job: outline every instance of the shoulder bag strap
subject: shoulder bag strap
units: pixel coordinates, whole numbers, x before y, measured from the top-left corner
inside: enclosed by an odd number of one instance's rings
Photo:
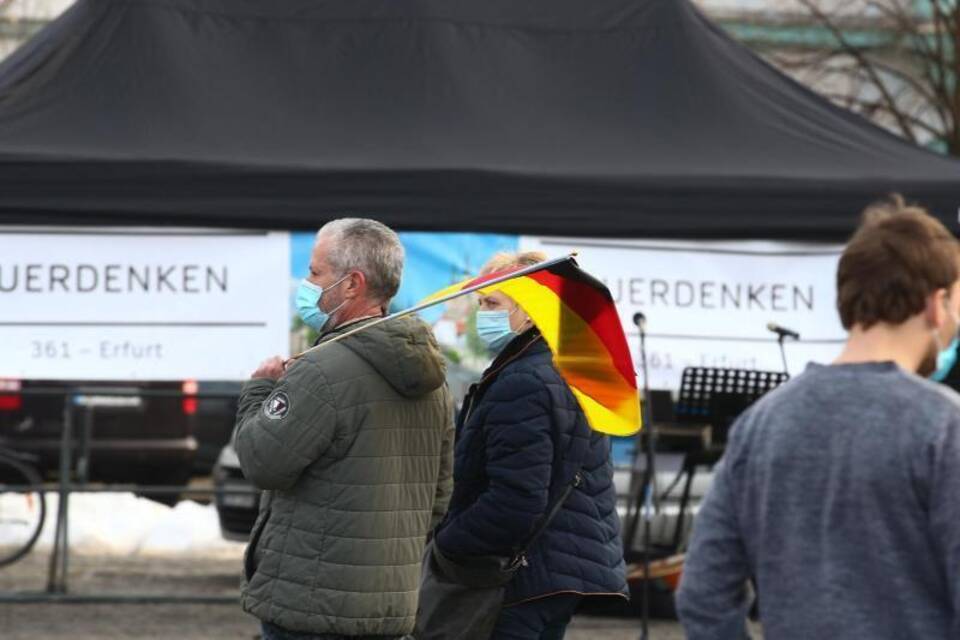
[[[582,467],[578,467],[571,481],[566,485],[561,493],[554,502],[550,509],[524,544],[514,556],[511,566],[527,566],[526,553],[528,550],[545,531],[563,506],[566,500],[575,488],[579,487],[582,482],[582,475],[581,471]]]

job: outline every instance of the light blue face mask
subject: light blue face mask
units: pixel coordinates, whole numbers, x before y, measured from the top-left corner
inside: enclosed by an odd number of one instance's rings
[[[947,376],[956,364],[958,357],[958,347],[960,347],[960,336],[955,336],[946,349],[939,349],[940,345],[940,339],[938,334],[934,330],[934,339],[938,348],[937,363],[937,369],[930,375],[930,379],[941,383]],[[954,317],[955,326],[960,331],[960,319]]]
[[[304,279],[300,284],[297,291],[296,300],[297,311],[305,324],[320,333],[329,320],[330,316],[346,304],[346,300],[328,313],[321,310],[319,304],[324,291],[322,287]],[[344,276],[326,290],[332,289],[345,280],[348,276]]]
[[[501,310],[493,311],[487,311],[479,310],[477,314],[477,335],[491,353],[498,353],[517,335],[510,327],[510,316],[514,313]]]
[[[960,338],[955,338],[946,348],[938,353],[937,362],[937,369],[931,374],[930,378],[935,381],[942,382],[947,376],[956,364],[958,356],[958,347],[960,347]]]

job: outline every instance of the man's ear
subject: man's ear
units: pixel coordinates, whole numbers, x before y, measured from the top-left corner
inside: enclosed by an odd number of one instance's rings
[[[363,296],[366,291],[366,286],[365,275],[359,271],[354,271],[349,274],[345,284],[345,290],[344,294],[346,298],[350,299]]]
[[[927,297],[925,309],[925,317],[928,323],[932,328],[939,329],[946,321],[947,312],[945,303],[947,293],[946,289],[938,289]]]

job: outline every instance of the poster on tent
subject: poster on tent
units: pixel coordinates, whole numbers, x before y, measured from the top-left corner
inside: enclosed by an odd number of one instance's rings
[[[520,249],[545,251],[550,257],[576,252],[580,266],[607,284],[615,300],[639,370],[637,330],[631,322],[636,311],[646,315],[648,362],[651,388],[678,389],[683,369],[690,366],[738,368],[779,371],[784,367],[776,336],[766,328],[770,322],[798,331],[802,340],[786,342],[787,369],[795,376],[811,361],[830,362],[840,351],[845,335],[835,309],[835,273],[842,247],[759,241],[697,242],[522,237]]]
[[[289,328],[285,290],[280,284],[288,278],[289,242],[287,233],[105,229],[76,231],[51,229],[21,230],[4,229],[0,239],[0,378],[80,380],[244,380],[266,354],[288,354]]]

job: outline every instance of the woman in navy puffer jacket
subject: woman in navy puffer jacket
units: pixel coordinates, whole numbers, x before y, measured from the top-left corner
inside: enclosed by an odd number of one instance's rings
[[[627,589],[608,437],[591,430],[579,405],[554,366],[551,351],[526,314],[507,295],[497,292],[481,297],[477,332],[498,356],[467,397],[458,420],[453,493],[447,517],[437,531],[436,543],[441,551],[452,554],[508,556],[524,544],[546,512],[579,469],[582,479],[544,533],[527,552],[527,562],[507,587],[504,607],[492,636],[495,640],[520,639],[554,640],[562,638],[568,622],[584,596],[600,595],[626,597]],[[481,273],[540,262],[543,254],[497,255]]]

